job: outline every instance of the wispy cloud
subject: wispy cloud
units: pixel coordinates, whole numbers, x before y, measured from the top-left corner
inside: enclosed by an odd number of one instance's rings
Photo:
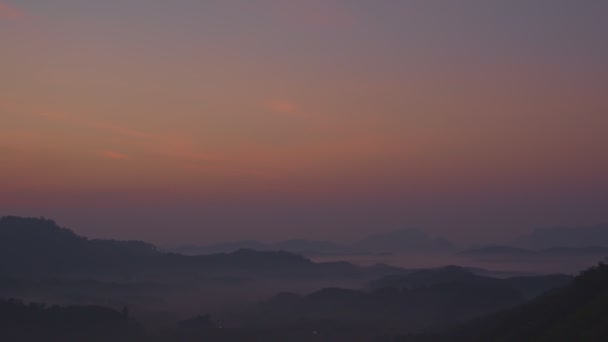
[[[279,114],[283,114],[293,116],[298,116],[301,112],[297,105],[289,100],[279,99],[275,99],[267,101],[263,104],[264,108],[274,113]]]
[[[20,9],[17,8],[12,6],[5,3],[0,3],[0,19],[11,20],[16,20],[21,19],[25,17],[25,12]]]
[[[126,160],[131,158],[128,155],[114,151],[108,150],[103,150],[105,151],[101,151],[101,156],[103,156],[105,158],[117,160]]]
[[[122,124],[90,118],[81,117],[57,112],[44,112],[37,115],[46,119],[61,122],[81,128],[93,130],[107,134],[111,137],[116,137],[121,138],[121,143],[128,145],[130,149],[135,149],[142,153],[152,155],[158,155],[166,157],[181,159],[191,162],[216,162],[219,158],[207,152],[186,132],[154,132],[138,129]],[[105,157],[116,159],[126,159],[128,156],[112,151],[105,151],[101,154]]]

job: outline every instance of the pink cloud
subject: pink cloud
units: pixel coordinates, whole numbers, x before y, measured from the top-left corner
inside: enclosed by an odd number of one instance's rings
[[[265,108],[273,112],[278,114],[297,115],[300,111],[298,107],[292,102],[287,100],[271,100],[264,104]]]
[[[43,112],[36,114],[46,119],[60,122],[105,133],[127,139],[122,141],[123,144],[128,144],[131,148],[135,148],[141,152],[148,154],[156,154],[168,157],[198,162],[202,161],[206,162],[217,161],[218,157],[211,154],[203,150],[187,132],[153,132],[145,131],[117,123],[70,115],[65,113],[51,112]],[[111,151],[103,151],[102,156],[114,159],[127,159],[128,156]]]
[[[111,132],[116,134],[138,138],[143,138],[150,135],[148,133],[135,129],[129,127],[107,122],[89,121],[89,125],[94,128]]]
[[[106,151],[101,151],[101,155],[106,158],[110,159],[119,160],[126,160],[131,158],[128,155],[121,153],[109,150],[104,150]]]
[[[13,20],[17,20],[22,18],[25,17],[25,13],[21,10],[10,5],[4,3],[0,3],[0,19]]]

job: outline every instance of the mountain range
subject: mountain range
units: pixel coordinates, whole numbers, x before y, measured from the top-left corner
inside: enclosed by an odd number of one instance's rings
[[[501,279],[477,275],[468,269],[456,266],[440,267],[442,268],[419,270],[406,274],[389,276],[373,281],[368,289],[325,288],[306,295],[291,293],[281,293],[266,301],[260,303],[245,320],[254,322],[259,326],[271,326],[311,318],[336,322],[340,322],[338,326],[358,327],[371,326],[387,331],[400,330],[421,331],[431,326],[439,326],[452,324],[485,314],[517,306],[541,293],[566,286],[572,281],[572,276],[558,275],[547,277],[528,277]]]
[[[597,246],[577,247],[553,247],[536,250],[508,246],[496,245],[491,246],[468,249],[460,252],[459,254],[468,256],[479,257],[511,257],[515,258],[519,257],[524,258],[547,257],[588,256],[608,256],[608,247]]]
[[[599,246],[608,247],[608,224],[598,224],[598,225],[571,227],[557,227],[537,229],[527,234],[521,236],[512,241],[509,245],[537,250],[555,247],[561,247],[580,248],[592,246]]]
[[[240,249],[232,252],[190,256],[164,251],[147,242],[89,239],[59,226],[52,220],[34,218],[4,217],[0,219],[0,297],[37,298],[77,306],[49,307],[0,300],[0,312],[7,322],[17,316],[19,325],[37,327],[27,322],[38,317],[46,317],[39,328],[53,336],[80,333],[67,323],[74,312],[80,312],[86,325],[99,316],[125,341],[132,340],[131,333],[148,340],[130,319],[128,306],[147,327],[178,322],[177,327],[159,335],[159,340],[201,340],[234,341],[237,335],[271,341],[297,340],[308,341],[316,335],[332,341],[371,341],[381,334],[406,341],[500,341],[502,336],[510,336],[509,341],[527,341],[524,337],[537,336],[556,341],[561,334],[570,338],[603,336],[602,324],[596,324],[594,318],[604,319],[608,314],[605,310],[606,267],[601,265],[574,279],[566,275],[491,277],[484,270],[454,266],[425,269],[405,269],[383,265],[361,267],[345,262],[316,262],[292,252]],[[430,242],[422,248],[447,248],[444,243],[414,232],[379,234],[363,240],[362,245],[379,248],[391,236]],[[540,251],[500,246],[468,252],[479,255],[500,253],[525,255],[543,253],[580,253],[577,248],[551,248]],[[220,306],[217,323],[199,310],[210,310],[214,298]],[[0,337],[20,337],[25,333],[17,328],[0,332]],[[300,286],[308,281],[315,290],[289,291],[288,284]],[[231,300],[240,302],[240,310],[228,312],[226,303]],[[259,296],[260,285],[269,284],[272,295]],[[83,334],[96,334],[92,327]],[[61,322],[61,326],[53,327],[51,321]],[[423,331],[445,331],[427,335]],[[534,327],[527,326],[527,320],[534,323]]]
[[[162,251],[153,245],[142,241],[126,241],[90,239],[78,235],[68,229],[60,227],[52,220],[35,218],[3,217],[0,221],[0,271],[5,276],[87,276],[104,277],[108,279],[137,279],[141,281],[152,279],[198,279],[223,276],[301,278],[344,278],[373,277],[384,274],[403,271],[399,268],[382,265],[361,267],[345,262],[324,262],[316,263],[300,255],[284,251],[258,251],[250,249],[241,249],[228,253],[219,253],[191,256]]]
[[[402,253],[444,253],[456,250],[455,245],[445,238],[432,236],[418,229],[403,229],[383,233],[373,234],[351,243],[340,243],[329,241],[298,239],[287,240],[274,243],[268,243],[252,240],[247,240],[204,245],[185,245],[169,248],[170,251],[190,255],[226,252],[230,252],[244,248],[259,250],[283,250],[307,256],[340,255],[371,254]]]
[[[516,341],[520,342],[557,341],[605,341],[608,337],[608,282],[608,265],[600,264],[583,272],[575,278],[566,286],[552,290],[522,305],[470,321],[455,328],[450,328],[443,332],[431,332],[419,335],[413,334],[394,339],[392,341],[409,342],[483,342],[487,341],[506,342]]]

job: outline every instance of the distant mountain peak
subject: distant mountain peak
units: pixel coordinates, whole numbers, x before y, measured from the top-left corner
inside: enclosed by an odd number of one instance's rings
[[[402,229],[379,233],[371,235],[363,239],[354,244],[358,249],[369,252],[440,252],[453,250],[454,245],[445,238],[437,237],[433,237],[421,230],[414,228],[406,228]]]
[[[542,249],[554,247],[578,247],[576,248],[595,246],[608,247],[608,223],[585,226],[573,227],[553,227],[537,229],[514,240],[512,245],[535,249]]]

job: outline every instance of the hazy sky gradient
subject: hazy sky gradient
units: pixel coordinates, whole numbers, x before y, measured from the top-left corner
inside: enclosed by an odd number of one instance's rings
[[[239,239],[326,238],[353,238],[372,232],[415,226],[462,241],[479,241],[516,235],[536,226],[586,224],[608,221],[608,1],[372,1],[308,0],[296,1],[104,0],[0,0],[0,214],[47,215],[85,235],[149,240],[159,243],[198,242]]]

